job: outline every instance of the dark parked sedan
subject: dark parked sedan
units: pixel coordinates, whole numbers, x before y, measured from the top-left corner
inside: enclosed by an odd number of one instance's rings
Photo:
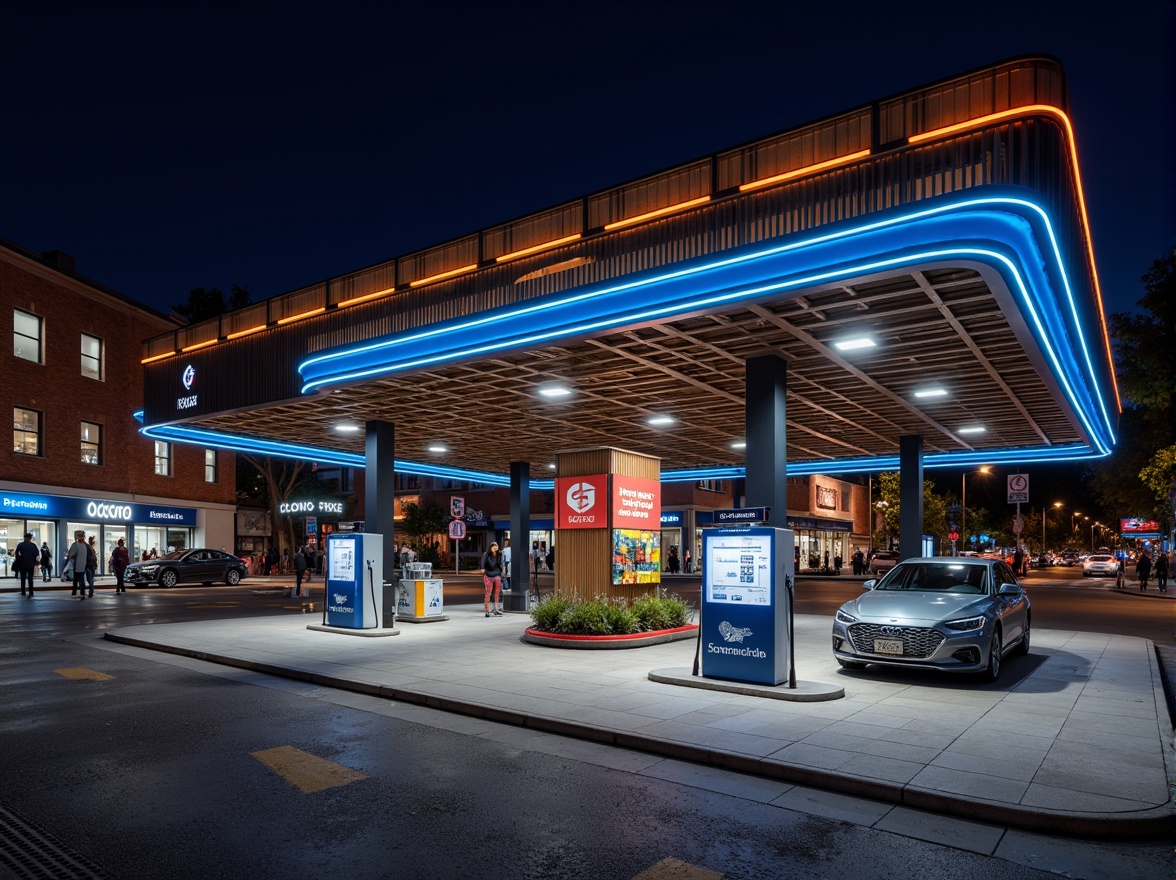
[[[125,582],[135,585],[159,584],[164,587],[172,587],[180,583],[201,583],[207,585],[222,581],[229,585],[235,585],[248,575],[248,566],[244,560],[219,550],[197,548],[171,552],[161,557],[131,564],[125,571]]]

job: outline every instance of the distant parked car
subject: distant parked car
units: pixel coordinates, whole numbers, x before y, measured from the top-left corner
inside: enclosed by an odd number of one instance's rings
[[[956,557],[931,557],[903,560],[877,582],[865,581],[867,592],[842,606],[836,613],[832,632],[833,652],[839,665],[847,669],[863,669],[869,664],[948,671],[981,673],[985,680],[995,681],[1000,673],[1003,656],[1011,650],[1019,655],[1029,652],[1031,619],[1029,600],[1010,568],[1000,560]]]
[[[1118,562],[1112,555],[1096,554],[1088,557],[1083,565],[1083,577],[1098,576],[1117,576]]]
[[[238,584],[248,573],[247,563],[242,559],[219,550],[198,548],[175,551],[154,559],[133,563],[127,567],[124,577],[127,583],[136,585],[157,584],[169,588],[181,583],[199,583],[210,585],[215,582],[223,582],[231,586]]]
[[[890,570],[898,563],[899,557],[899,553],[892,551],[876,551],[870,561],[868,567],[868,574],[880,574]]]

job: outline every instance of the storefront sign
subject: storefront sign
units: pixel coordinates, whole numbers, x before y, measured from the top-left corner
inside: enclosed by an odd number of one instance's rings
[[[609,524],[607,508],[608,488],[608,474],[572,477],[557,477],[555,489],[557,509],[556,522],[557,528],[607,528]]]
[[[310,500],[306,501],[287,501],[279,504],[279,513],[283,515],[298,515],[319,514],[340,516],[343,512],[343,502],[339,501],[317,500]]]
[[[748,508],[724,510],[717,510],[713,512],[713,522],[717,525],[750,524],[765,522],[768,517],[769,509],[762,507],[758,508]]]
[[[835,489],[823,486],[816,486],[816,501],[817,507],[826,509],[835,510],[837,506],[837,493]]]
[[[660,520],[662,526],[680,526],[683,521],[683,514],[677,511],[671,512],[663,511],[661,515]]]
[[[612,524],[615,528],[626,529],[634,528],[645,529],[655,529],[661,522],[660,497],[660,481],[620,475],[615,473],[612,478],[611,508]]]
[[[1138,537],[1160,537],[1160,525],[1158,521],[1139,518],[1121,518],[1120,533],[1125,536]]]
[[[192,526],[197,524],[197,509],[142,504],[109,499],[73,497],[24,493],[0,493],[0,515],[32,519],[70,519],[82,521],[117,522],[148,524],[159,523]]]

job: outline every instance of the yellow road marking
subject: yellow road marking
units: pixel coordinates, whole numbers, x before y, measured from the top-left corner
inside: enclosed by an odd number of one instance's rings
[[[307,753],[291,746],[282,746],[251,753],[252,756],[303,792],[308,794],[366,779],[366,774]]]
[[[650,868],[635,876],[632,880],[720,880],[724,875],[705,868],[687,863],[677,859],[667,857]]]
[[[73,667],[53,670],[55,673],[69,680],[89,680],[94,681],[113,680],[113,676],[83,667]]]

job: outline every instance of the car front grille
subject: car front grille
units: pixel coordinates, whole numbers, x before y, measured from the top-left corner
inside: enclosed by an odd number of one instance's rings
[[[875,624],[858,623],[849,627],[848,632],[857,654],[874,654],[874,639],[901,639],[903,643],[902,657],[917,659],[925,659],[935,652],[944,640],[943,634],[933,629],[913,627],[885,627]]]

